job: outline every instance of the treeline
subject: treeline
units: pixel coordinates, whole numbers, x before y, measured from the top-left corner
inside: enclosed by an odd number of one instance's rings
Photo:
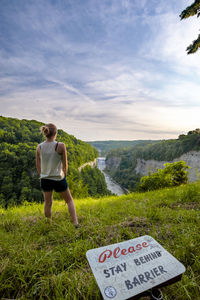
[[[12,118],[1,117],[0,118],[0,163],[0,205],[6,207],[15,204],[20,204],[26,201],[33,202],[31,201],[40,202],[44,200],[40,189],[39,177],[36,170],[35,163],[35,151],[38,144],[45,140],[40,131],[40,127],[44,124],[34,120],[20,120]],[[73,136],[68,134],[62,130],[58,130],[57,141],[61,141],[65,143],[67,149],[69,169],[68,176],[69,186],[74,197],[83,197],[91,195],[89,185],[86,183],[85,174],[78,171],[78,167],[85,163],[85,162],[92,161],[98,156],[98,151],[93,147],[82,141],[77,139]],[[105,178],[104,182],[101,176],[101,172],[96,168],[92,171],[87,170],[96,174],[93,178],[93,184],[98,186],[98,180],[104,185],[103,194],[109,193],[106,188]],[[99,190],[96,196],[101,194]]]
[[[120,164],[116,169],[112,169],[112,167],[107,167],[107,172],[123,187],[131,191],[133,191],[140,180],[141,176],[137,174],[135,170],[137,163],[138,158],[146,160],[152,159],[160,161],[171,161],[176,158],[180,157],[183,154],[193,150],[200,151],[200,129],[195,129],[197,130],[190,131],[185,135],[181,135],[176,139],[165,140],[154,143],[150,143],[146,145],[137,145],[133,148],[124,150],[117,149],[112,151],[108,154],[106,158],[107,162],[114,157],[118,157],[120,160]]]
[[[155,143],[159,141],[146,140],[142,140],[124,141],[117,141],[111,140],[109,141],[96,141],[86,142],[89,144],[95,147],[101,154],[101,156],[105,156],[111,151],[115,149],[121,149],[125,150],[125,149],[133,147],[137,145],[143,146],[150,143]]]

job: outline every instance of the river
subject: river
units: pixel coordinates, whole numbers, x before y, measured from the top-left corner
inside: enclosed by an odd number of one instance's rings
[[[106,158],[104,157],[98,157],[97,161],[97,165],[101,172],[104,174],[106,183],[107,185],[108,190],[109,190],[113,193],[119,196],[125,194],[121,187],[116,183],[113,180],[108,174],[104,172],[104,171],[106,167],[106,161],[105,163]]]

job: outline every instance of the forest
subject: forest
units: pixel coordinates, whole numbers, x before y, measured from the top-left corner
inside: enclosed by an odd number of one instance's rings
[[[122,149],[116,149],[109,152],[106,158],[107,162],[111,157],[116,157],[120,158],[120,163],[116,170],[108,167],[107,167],[106,171],[123,187],[131,191],[134,191],[138,184],[141,178],[140,174],[136,174],[135,169],[137,162],[138,158],[142,159],[147,160],[151,159],[161,161],[171,161],[176,158],[181,156],[181,155],[190,151],[200,151],[200,129],[194,129],[196,130],[189,131],[186,135],[182,134],[176,139],[163,140],[155,143],[150,143],[141,146],[140,144],[132,148]]]
[[[156,143],[160,141],[158,140],[134,140],[130,141],[122,140],[110,140],[108,141],[94,141],[86,142],[89,144],[93,146],[99,151],[101,156],[105,156],[111,151],[115,149],[121,149],[125,150],[128,148],[132,148],[138,145],[143,146],[150,143]]]
[[[44,123],[33,120],[19,120],[15,118],[8,118],[0,116],[0,162],[0,205],[5,207],[22,204],[26,201],[31,202],[39,202],[43,201],[42,193],[40,187],[39,177],[35,165],[35,151],[38,144],[45,140],[39,129]],[[79,172],[77,168],[86,162],[92,161],[98,156],[98,152],[95,148],[67,133],[62,130],[58,130],[57,141],[61,141],[65,143],[67,149],[69,170],[68,171],[68,178],[69,186],[73,196],[77,198],[90,196],[91,195],[96,196],[110,194],[106,187],[105,179],[103,175],[97,167],[91,170],[89,167]],[[94,186],[101,185],[101,189],[95,190]]]

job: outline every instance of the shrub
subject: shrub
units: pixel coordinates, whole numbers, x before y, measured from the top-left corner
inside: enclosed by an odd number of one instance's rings
[[[149,175],[150,176],[145,176],[140,179],[140,183],[138,187],[138,190],[143,192],[146,191],[154,190],[166,187],[178,186],[182,184],[186,184],[188,181],[188,173],[187,169],[189,169],[189,168],[184,161],[178,161],[180,162],[168,163],[164,164],[165,168],[163,169],[157,169],[157,172],[154,173]]]

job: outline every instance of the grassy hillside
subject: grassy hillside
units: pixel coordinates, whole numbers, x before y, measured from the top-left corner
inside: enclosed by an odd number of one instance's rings
[[[85,253],[89,249],[98,247],[135,238],[147,234],[154,238],[175,257],[185,265],[186,271],[180,282],[163,289],[165,300],[172,300],[200,299],[200,278],[199,274],[200,266],[200,253],[199,249],[200,241],[199,229],[200,225],[200,183],[182,186],[177,188],[166,189],[140,194],[135,193],[119,197],[110,197],[98,199],[75,200],[80,224],[80,229],[74,229],[67,214],[67,209],[63,202],[53,201],[53,224],[48,226],[43,216],[43,205],[30,203],[20,207],[0,210],[0,234],[1,238],[0,251],[0,298],[25,300],[30,299],[64,299],[102,299],[86,259]]]

